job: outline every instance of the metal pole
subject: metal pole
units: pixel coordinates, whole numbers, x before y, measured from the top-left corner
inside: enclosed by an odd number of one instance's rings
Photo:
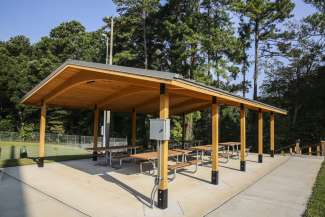
[[[114,24],[113,17],[111,17],[111,27],[110,42],[110,55],[109,64],[112,65],[113,51],[113,30]],[[108,44],[108,39],[107,42]]]
[[[108,48],[109,44],[108,39],[109,41],[107,34],[106,36],[106,54],[105,63],[108,64],[108,54],[109,50],[108,52],[109,46]]]
[[[108,147],[109,139],[109,134],[110,116],[110,110],[104,110],[104,114],[103,129],[103,142],[105,147]],[[114,24],[113,21],[113,17],[111,17],[111,24],[110,41],[110,49],[109,64],[112,65],[113,51],[113,28]],[[108,64],[108,42],[108,36],[106,36],[106,64]]]

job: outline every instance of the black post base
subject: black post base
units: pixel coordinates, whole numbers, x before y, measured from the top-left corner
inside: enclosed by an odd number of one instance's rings
[[[246,171],[246,161],[242,161],[241,159],[240,164],[240,170],[242,171]]]
[[[166,209],[168,206],[168,189],[163,190],[159,189],[158,190],[158,208],[162,209]]]
[[[44,167],[44,157],[39,157],[37,163],[38,167]]]
[[[212,171],[211,176],[211,184],[218,185],[219,177],[219,171]]]
[[[260,154],[258,156],[258,163],[262,163],[263,161],[263,156],[264,155]]]
[[[271,155],[270,153],[271,157],[274,157],[274,150],[271,150]]]
[[[98,156],[97,152],[93,152],[93,156],[92,159],[93,161],[97,161],[97,154]]]

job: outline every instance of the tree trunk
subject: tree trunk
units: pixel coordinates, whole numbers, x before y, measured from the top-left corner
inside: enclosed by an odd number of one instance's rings
[[[256,22],[255,27],[255,32],[254,30],[255,38],[255,60],[254,75],[253,79],[254,83],[253,92],[253,99],[256,100],[257,100],[257,88],[258,72],[258,68],[259,58],[258,54],[259,44],[259,27],[258,22]]]
[[[186,117],[186,131],[185,136],[186,134],[185,140],[192,140],[193,138],[193,114],[191,113],[192,114],[188,114]]]
[[[145,9],[143,9],[143,32],[144,48],[144,65],[145,69],[148,69],[148,63],[147,48],[147,44],[146,29],[146,19],[147,15]]]
[[[246,95],[246,66],[243,66],[243,72],[242,70],[243,78],[243,88],[242,86],[243,90],[242,94],[244,98]]]

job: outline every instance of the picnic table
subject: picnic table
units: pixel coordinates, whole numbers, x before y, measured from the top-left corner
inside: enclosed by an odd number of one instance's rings
[[[232,156],[239,156],[239,148],[241,143],[239,142],[222,142],[220,143],[219,144],[219,145],[225,147],[225,149],[224,149],[228,155],[229,153],[230,155],[230,147],[232,151]],[[236,151],[236,155],[234,154]]]
[[[155,162],[159,157],[159,153],[156,151],[152,151],[154,152],[147,152],[135,154],[132,154],[128,157],[135,159],[141,160],[151,164],[152,164],[155,171],[156,167]],[[170,149],[172,150],[168,150],[168,157],[173,157],[184,156],[191,152],[190,150],[176,149]],[[142,164],[145,162],[140,162],[140,171],[142,174]],[[178,161],[178,158],[177,159]]]
[[[108,159],[109,159],[109,163],[110,167],[112,165],[113,151],[124,150],[131,150],[131,155],[132,153],[136,154],[136,150],[141,148],[144,146],[138,145],[131,145],[127,146],[123,145],[122,146],[118,146],[104,147],[97,147],[96,150],[102,152],[106,153],[105,154],[106,164]],[[124,156],[120,156],[120,166],[121,166],[123,158],[125,159],[126,158],[130,156],[128,155],[122,155]],[[94,150],[94,148],[85,148],[88,150]]]
[[[222,147],[219,147],[219,151],[225,151],[224,153],[220,153],[221,156],[227,158],[227,163],[229,159],[229,157],[234,157],[234,154],[230,154],[229,147],[233,147],[233,148],[237,146],[237,148],[240,144],[240,142],[223,142],[225,143],[220,143],[218,144]],[[201,160],[203,163],[203,158],[204,152],[208,152],[211,151],[212,147],[212,145],[200,145],[202,146],[197,146],[191,147],[191,150],[195,150],[197,154],[197,159],[199,159],[199,152],[201,152]],[[237,156],[238,154],[238,147],[237,149]],[[235,149],[231,149],[233,150]]]

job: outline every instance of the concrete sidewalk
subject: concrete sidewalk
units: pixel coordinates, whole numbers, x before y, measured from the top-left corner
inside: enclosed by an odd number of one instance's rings
[[[262,178],[257,182],[222,205],[205,216],[212,217],[260,217],[258,216],[297,217],[302,216],[305,210],[316,177],[320,168],[323,158],[309,157],[291,157],[291,159],[281,166],[269,174]]]
[[[175,180],[169,184],[169,206],[167,210],[153,209],[149,208],[150,196],[153,185],[153,177],[145,174],[140,174],[138,165],[131,163],[127,164],[121,169],[114,169],[110,167],[95,166],[92,160],[78,160],[47,164],[41,169],[33,165],[19,167],[5,168],[6,173],[0,185],[0,217],[24,216],[35,216],[59,217],[72,216],[132,216],[136,217],[151,216],[166,216],[170,217],[183,216],[205,216],[208,212],[212,216],[255,216],[266,216],[271,213],[283,211],[282,216],[289,216],[292,210],[298,210],[290,216],[296,216],[304,207],[310,193],[311,188],[321,163],[321,159],[292,159],[287,156],[276,156],[272,158],[266,156],[262,165],[256,162],[257,154],[249,154],[247,161],[247,173],[239,171],[239,160],[232,159],[226,164],[221,164],[220,171],[220,183],[216,186],[210,184],[211,169],[210,165],[199,166],[198,173],[192,174],[193,167],[180,172]]]

